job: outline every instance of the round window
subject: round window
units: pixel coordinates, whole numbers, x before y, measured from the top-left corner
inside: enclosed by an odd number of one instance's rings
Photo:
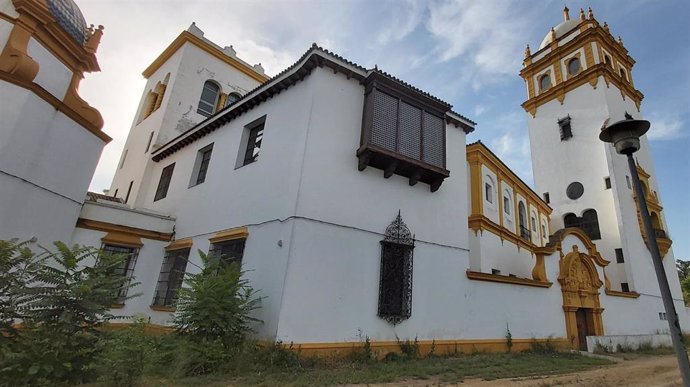
[[[550,77],[548,74],[544,74],[546,75],[541,76],[539,80],[540,90],[543,91],[548,89],[551,85]]]
[[[566,191],[567,197],[573,200],[580,198],[583,194],[584,193],[584,189],[583,185],[579,182],[574,182],[570,184],[569,184]]]
[[[578,73],[580,70],[580,62],[579,58],[575,57],[568,62],[568,71],[570,75],[574,75]]]

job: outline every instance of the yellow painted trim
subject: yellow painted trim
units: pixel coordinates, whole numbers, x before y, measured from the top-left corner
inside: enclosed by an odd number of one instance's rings
[[[168,312],[174,312],[176,311],[176,307],[167,306],[155,305],[151,305],[150,308],[151,309],[155,311]]]
[[[176,240],[172,242],[168,245],[165,248],[166,251],[171,251],[184,249],[191,248],[193,244],[193,242],[192,238],[185,238],[177,240]]]
[[[503,240],[504,239],[515,244],[518,249],[522,248],[534,253],[538,247],[531,242],[523,239],[516,234],[509,230],[496,224],[488,218],[482,215],[471,215],[468,220],[468,225],[473,231],[478,232],[489,231]],[[518,227],[518,233],[519,231],[519,224]]]
[[[636,292],[625,292],[606,289],[605,290],[605,294],[611,296],[628,298],[632,298],[635,299],[640,297],[640,294]]]
[[[163,241],[170,241],[172,238],[172,233],[165,233],[137,228],[132,227],[87,219],[83,218],[79,218],[77,221],[76,227],[101,231],[128,234],[142,238]]]
[[[125,304],[123,303],[120,303],[116,304],[112,304],[110,307],[110,309],[120,309],[124,308]]]
[[[140,237],[132,234],[117,232],[109,232],[100,240],[105,244],[110,244],[124,246],[139,248],[144,245],[143,244]]]
[[[7,73],[0,70],[0,80],[6,81],[33,92],[37,96],[55,108],[55,110],[59,111],[106,143],[110,142],[113,139],[105,133],[101,131],[101,128],[95,125],[62,101],[58,99],[38,84],[30,82],[26,82],[16,77],[12,74]]]
[[[553,282],[544,281],[540,281],[532,279],[523,278],[500,275],[493,274],[466,270],[467,279],[509,284],[515,285],[530,286],[535,287],[548,288],[552,286]]]
[[[479,352],[508,352],[507,339],[477,339],[455,340],[418,340],[417,344],[421,356],[429,355],[433,346],[435,354],[443,355],[459,353],[467,354]],[[324,356],[343,357],[363,348],[366,343],[359,341],[354,342],[308,343],[301,343],[283,344],[284,348],[297,352],[304,357]],[[512,351],[519,351],[528,350],[535,344],[551,343],[558,349],[569,349],[569,341],[565,338],[512,338]],[[379,360],[391,352],[400,353],[400,344],[395,341],[370,341],[369,346]]]
[[[268,76],[259,73],[252,68],[229,56],[222,52],[219,48],[215,47],[204,40],[187,31],[183,31],[141,74],[148,79],[157,70],[176,52],[186,43],[188,42],[194,45],[213,56],[237,69],[246,75],[255,80],[262,83],[268,80]]]
[[[2,19],[11,23],[15,23],[17,19],[9,15],[4,13],[5,12],[0,12],[0,19]]]
[[[212,243],[215,243],[230,240],[247,238],[249,234],[248,227],[239,227],[236,228],[220,231],[215,234],[208,240]]]

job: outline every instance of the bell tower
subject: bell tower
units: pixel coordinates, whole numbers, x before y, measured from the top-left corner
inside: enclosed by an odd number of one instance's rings
[[[526,84],[527,100],[521,105],[527,111],[535,189],[552,206],[551,229],[556,230],[566,227],[579,227],[588,234],[603,257],[611,263],[605,268],[607,293],[629,297],[639,297],[639,293],[659,294],[646,242],[633,193],[630,174],[625,157],[617,154],[611,145],[599,141],[598,136],[603,127],[631,116],[640,120],[643,94],[635,88],[632,71],[635,61],[629,54],[621,37],[614,38],[607,23],[598,22],[590,8],[587,12],[581,9],[577,17],[571,18],[567,6],[563,11],[563,21],[549,30],[536,51],[526,48],[523,68],[520,73]],[[670,279],[676,278],[670,238],[665,223],[647,137],[642,137],[640,151],[635,154],[639,174],[646,183],[647,197],[652,201],[657,239],[665,256],[664,264]],[[671,285],[675,297],[682,298],[678,282]]]

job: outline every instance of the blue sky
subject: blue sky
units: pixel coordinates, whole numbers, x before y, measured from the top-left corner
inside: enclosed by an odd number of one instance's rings
[[[630,54],[637,62],[633,70],[634,84],[645,96],[642,106],[643,116],[652,122],[650,137],[662,203],[676,258],[690,259],[690,135],[686,127],[690,120],[690,8],[685,0],[529,1],[488,0],[470,1],[178,1],[76,0],[89,23],[105,25],[105,33],[98,54],[102,72],[85,76],[80,91],[84,98],[101,111],[105,120],[104,130],[115,139],[106,148],[91,185],[91,190],[98,191],[108,188],[145,84],[141,73],[176,36],[193,22],[205,32],[205,36],[221,46],[232,45],[240,57],[251,63],[262,63],[268,74],[276,74],[295,61],[314,42],[366,67],[374,65],[452,104],[455,110],[477,122],[477,131],[468,137],[468,143],[480,139],[487,144],[524,180],[532,184],[531,164],[525,111],[519,106],[526,98],[524,83],[519,76],[526,43],[535,49],[552,26],[561,22],[563,5],[568,5],[572,17],[577,17],[580,8],[592,7],[595,17],[600,23],[607,22],[614,36],[621,36]]]

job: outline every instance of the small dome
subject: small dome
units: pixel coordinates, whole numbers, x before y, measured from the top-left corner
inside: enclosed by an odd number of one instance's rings
[[[555,34],[555,38],[558,39],[566,33],[575,28],[579,24],[579,20],[567,20],[558,25],[554,28]],[[544,38],[540,44],[539,49],[544,48],[552,42],[551,31],[549,31]]]
[[[87,25],[82,13],[73,0],[48,0],[48,6],[51,13],[58,23],[68,34],[74,38],[76,42],[83,46],[85,44],[87,35]]]

